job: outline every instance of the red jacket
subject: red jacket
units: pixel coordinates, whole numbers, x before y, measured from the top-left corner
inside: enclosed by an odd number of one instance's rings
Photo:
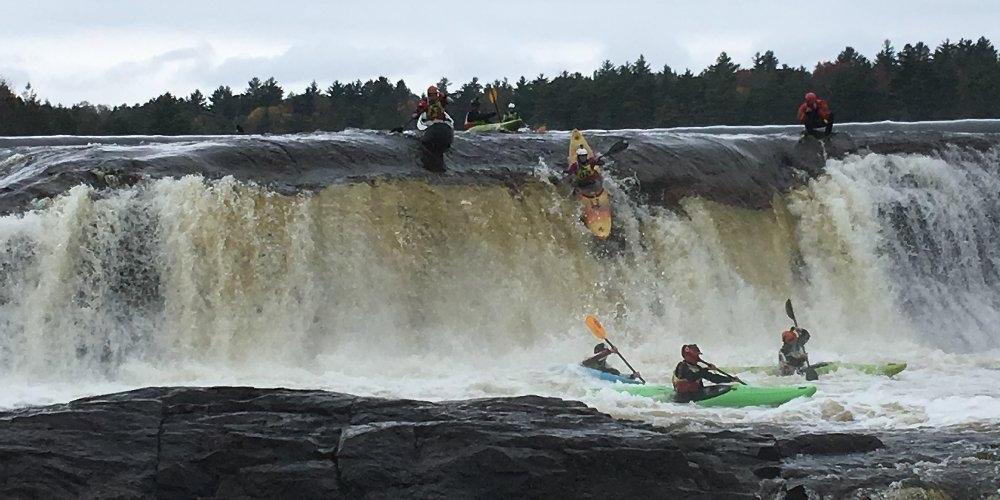
[[[827,102],[822,99],[816,99],[815,106],[814,108],[810,109],[809,103],[803,102],[800,106],[798,112],[798,118],[800,123],[805,123],[807,114],[811,111],[818,111],[818,114],[821,119],[826,120],[830,119],[831,112]]]

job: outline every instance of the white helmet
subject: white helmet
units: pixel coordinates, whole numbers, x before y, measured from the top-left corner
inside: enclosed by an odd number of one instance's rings
[[[589,154],[588,153],[587,149],[581,146],[576,151],[576,155],[579,156],[586,156]]]
[[[515,104],[512,102],[508,104],[508,109],[515,109]]]

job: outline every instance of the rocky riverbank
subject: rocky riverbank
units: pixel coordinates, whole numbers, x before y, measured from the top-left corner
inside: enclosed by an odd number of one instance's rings
[[[442,402],[378,399],[329,392],[235,387],[206,388],[148,388],[44,407],[21,409],[0,414],[0,495],[4,498],[150,497],[351,498],[775,498],[811,495],[871,495],[943,492],[956,496],[988,492],[991,484],[966,463],[953,465],[967,471],[962,481],[934,483],[898,464],[934,460],[916,443],[859,434],[818,434],[783,436],[738,432],[676,433],[639,423],[619,421],[577,402],[533,396]],[[984,446],[974,459],[987,469],[997,463]]]

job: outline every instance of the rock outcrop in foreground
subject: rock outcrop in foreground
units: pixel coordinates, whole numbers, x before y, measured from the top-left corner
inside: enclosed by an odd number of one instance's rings
[[[855,458],[884,446],[873,436],[843,434],[809,435],[785,440],[743,433],[677,434],[642,424],[618,421],[578,402],[532,396],[435,403],[360,397],[330,392],[232,387],[207,388],[150,388],[79,400],[66,404],[0,413],[0,497],[5,498],[190,498],[194,497],[313,498],[745,498],[800,495],[808,481],[785,467],[791,454],[850,454]]]

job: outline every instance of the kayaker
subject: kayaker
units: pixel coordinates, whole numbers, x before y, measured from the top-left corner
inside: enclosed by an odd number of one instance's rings
[[[428,87],[426,97],[419,102],[416,110],[411,117],[417,119],[422,113],[426,113],[429,120],[446,120],[446,114],[445,109],[448,103],[446,93],[440,92],[436,86],[432,85]]]
[[[603,160],[598,156],[591,156],[585,147],[579,147],[576,152],[577,158],[564,172],[565,175],[572,178],[573,185],[575,189],[583,191],[594,191],[601,187],[602,177],[599,167],[604,165]]]
[[[806,133],[815,135],[819,129],[823,129],[825,135],[831,135],[834,123],[834,118],[832,113],[826,100],[818,98],[816,94],[812,92],[808,92],[804,97],[804,101],[800,106],[798,112],[798,118],[800,123],[804,125]]]
[[[672,380],[675,393],[674,401],[682,403],[703,399],[705,395],[704,379],[717,384],[737,382],[737,378],[712,372],[717,367],[700,359],[701,351],[696,344],[683,345],[681,351],[683,360],[676,366]]]
[[[805,328],[797,328],[793,326],[782,333],[782,340],[783,344],[779,351],[779,366],[781,375],[786,376],[801,372],[808,366],[808,355],[804,347],[810,338],[810,334]]]
[[[521,119],[518,112],[516,110],[516,105],[513,103],[509,103],[507,113],[502,117],[501,122],[506,122],[515,120],[519,120]]]
[[[608,348],[605,343],[600,343],[594,346],[594,355],[581,362],[581,365],[585,367],[614,375],[621,376],[621,372],[607,364],[607,357],[613,354],[618,354],[617,348]],[[629,377],[633,379],[641,378],[640,372],[635,372]]]
[[[464,126],[466,130],[478,125],[488,124],[490,119],[496,116],[496,112],[483,113],[480,110],[481,103],[477,97],[470,102],[470,109],[466,116]]]

